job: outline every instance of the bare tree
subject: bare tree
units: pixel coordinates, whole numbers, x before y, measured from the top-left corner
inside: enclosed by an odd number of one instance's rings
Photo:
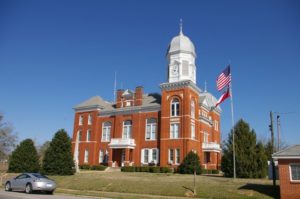
[[[9,124],[5,122],[3,122],[3,119],[4,117],[2,113],[0,113],[0,161],[5,160],[6,160],[8,155],[11,151],[14,146],[15,146],[15,142],[17,141],[17,137],[16,134],[14,134],[12,125]]]

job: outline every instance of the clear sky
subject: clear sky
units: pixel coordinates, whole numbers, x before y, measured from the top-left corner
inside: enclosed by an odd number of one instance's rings
[[[108,1],[61,1],[1,0],[0,7],[0,110],[4,115],[6,121],[12,123],[19,139],[32,138],[39,144],[51,139],[57,129],[64,128],[72,135],[74,115],[73,107],[92,96],[99,95],[107,101],[113,101],[114,74],[117,70],[117,87],[133,89],[140,85],[144,86],[145,92],[160,92],[159,84],[166,81],[166,51],[171,39],[179,33],[179,19],[183,18],[183,32],[195,43],[197,55],[197,84],[202,89],[206,79],[208,91],[218,97],[222,94],[217,92],[215,84],[216,77],[230,62],[232,67],[235,120],[243,118],[254,128],[259,138],[269,138],[269,110],[288,114],[281,114],[281,123],[282,139],[289,144],[300,144],[300,105],[299,80],[300,66],[300,0],[284,0],[212,1],[189,0],[183,1],[136,1],[132,0]],[[230,101],[226,100],[222,105],[222,118],[221,127],[223,139],[226,138],[231,126]]]

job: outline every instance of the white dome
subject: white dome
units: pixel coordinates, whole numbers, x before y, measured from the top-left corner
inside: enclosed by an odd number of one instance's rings
[[[195,49],[194,45],[188,37],[186,36],[185,36],[181,31],[179,35],[174,37],[171,42],[168,48],[167,54],[173,54],[181,52],[184,53],[189,53],[196,57]]]

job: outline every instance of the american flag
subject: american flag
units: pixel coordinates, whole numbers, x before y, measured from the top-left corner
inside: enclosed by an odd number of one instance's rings
[[[225,86],[230,85],[228,84],[232,81],[231,80],[230,65],[228,65],[224,71],[218,76],[216,82],[217,86],[217,90],[219,91],[223,89]]]

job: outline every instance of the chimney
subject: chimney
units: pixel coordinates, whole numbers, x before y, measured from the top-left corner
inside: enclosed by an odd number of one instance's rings
[[[117,108],[123,107],[122,106],[122,95],[124,91],[123,89],[118,89],[117,92],[116,107]]]
[[[142,86],[138,86],[137,88],[136,86],[135,93],[135,106],[141,106],[143,102],[142,99],[143,101],[143,88]]]

